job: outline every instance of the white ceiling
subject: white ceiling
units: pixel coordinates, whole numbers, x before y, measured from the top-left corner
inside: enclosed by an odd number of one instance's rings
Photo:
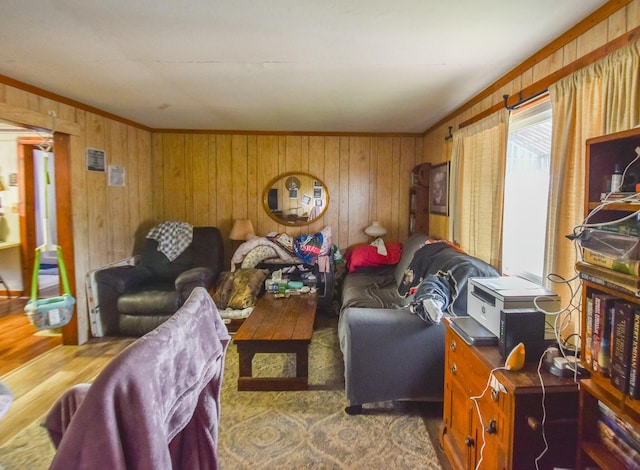
[[[0,13],[0,74],[19,80],[153,128],[265,131],[372,132],[423,132],[602,5],[604,0],[191,0],[161,2],[156,0],[1,0]]]

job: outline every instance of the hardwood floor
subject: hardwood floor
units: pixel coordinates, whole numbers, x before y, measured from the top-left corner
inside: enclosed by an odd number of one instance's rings
[[[62,344],[62,336],[50,330],[41,332],[30,324],[28,319],[24,312],[24,307],[28,298],[14,298],[8,299],[4,298],[0,299],[0,376],[4,375],[43,353]]]
[[[89,382],[108,364],[110,360],[136,338],[93,338],[83,345],[77,346],[61,345],[41,355],[7,374],[0,376],[0,380],[12,391],[14,401],[8,412],[0,422],[0,446],[5,444],[28,425],[41,418],[60,395],[71,386],[78,383]]]
[[[28,298],[10,298],[0,298],[0,379],[12,392],[15,401],[0,423],[0,446],[2,446],[33,421],[41,418],[53,403],[68,387],[77,383],[88,382],[119,352],[134,340],[133,338],[96,338],[81,346],[62,346],[62,335],[51,331],[41,332],[30,324],[23,310]]]

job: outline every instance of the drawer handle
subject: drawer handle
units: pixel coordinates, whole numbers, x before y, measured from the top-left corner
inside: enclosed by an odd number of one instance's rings
[[[469,437],[466,437],[464,442],[467,447],[472,447],[474,446],[474,442],[473,438]]]
[[[454,341],[453,339],[450,346],[450,350],[453,351],[455,351],[457,346],[455,339]]]
[[[494,389],[492,389],[491,392],[491,399],[495,402],[497,402],[499,399],[499,394],[498,390]]]
[[[492,419],[489,423],[485,428],[485,431],[489,434],[496,434],[497,432],[497,424],[495,419]]]
[[[457,365],[454,363],[451,368],[451,371],[452,375],[456,375],[457,371]]]

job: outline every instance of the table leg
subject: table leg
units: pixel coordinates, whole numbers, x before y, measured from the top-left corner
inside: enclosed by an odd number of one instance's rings
[[[252,362],[255,352],[243,347],[238,347],[239,363],[239,377],[252,377]]]
[[[308,346],[304,345],[296,351],[296,377],[300,378],[304,378],[308,382],[308,367],[309,363],[308,350]]]

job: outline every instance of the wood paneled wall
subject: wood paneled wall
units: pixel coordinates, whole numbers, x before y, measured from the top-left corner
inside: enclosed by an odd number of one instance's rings
[[[463,106],[459,112],[454,113],[436,127],[426,132],[424,144],[424,161],[436,164],[451,160],[452,141],[443,139],[449,134],[449,125],[455,130],[462,124],[492,107],[503,102],[503,95],[516,95],[520,91],[537,83],[561,69],[630,31],[640,26],[640,0],[634,0],[609,16],[597,22],[584,33],[568,38],[567,43],[551,54],[536,54],[526,67],[521,66],[515,70],[522,70],[517,76],[493,91],[489,92],[481,99],[477,97],[469,102],[476,102],[471,107]],[[430,220],[430,228],[433,235],[448,239],[448,217],[431,215]]]
[[[58,130],[71,135],[71,174],[70,178],[75,267],[75,295],[77,303],[78,339],[81,343],[87,339],[89,331],[85,290],[85,274],[91,270],[132,254],[137,229],[141,227],[149,227],[155,219],[152,210],[151,132],[139,128],[7,85],[0,84],[0,119],[22,125]],[[122,165],[126,172],[125,187],[108,187],[108,173],[87,171],[85,152],[87,147],[99,148],[106,151],[107,165]],[[55,120],[49,115],[52,110],[57,116]]]
[[[290,234],[311,233],[331,225],[335,245],[342,248],[368,240],[363,230],[372,220],[378,220],[389,229],[388,239],[406,240],[408,229],[408,186],[410,171],[422,159],[422,137],[221,134],[153,133],[153,212],[157,220],[185,220],[196,225],[214,225],[221,229],[226,238],[235,219],[250,218],[257,234],[264,235],[273,231],[285,231]],[[263,190],[273,177],[289,171],[299,171],[309,173],[323,180],[330,194],[329,206],[323,217],[311,224],[300,227],[280,225],[268,217],[262,206]]]

